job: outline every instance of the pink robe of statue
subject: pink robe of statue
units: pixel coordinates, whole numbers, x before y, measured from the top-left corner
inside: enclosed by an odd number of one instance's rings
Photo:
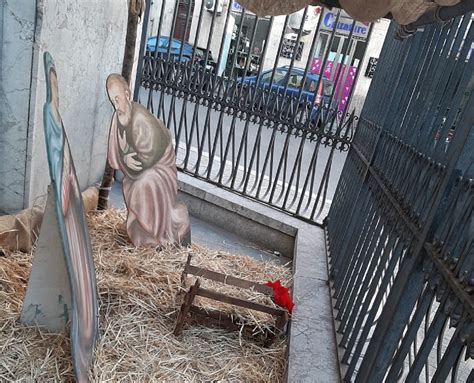
[[[123,182],[123,196],[128,209],[127,226],[127,233],[135,246],[159,246],[167,242],[177,243],[187,239],[190,229],[188,212],[185,205],[176,202],[178,188],[177,183],[177,173],[174,150],[171,141],[161,158],[156,162],[150,161],[154,156],[155,149],[153,143],[154,133],[151,129],[166,129],[141,105],[133,103],[132,118],[127,133],[127,140],[137,154],[136,158],[142,161],[144,171],[134,172],[127,168],[124,162],[124,154],[120,148],[118,137],[117,117],[114,113],[109,138],[108,155],[109,163],[113,168],[121,170],[125,175]]]

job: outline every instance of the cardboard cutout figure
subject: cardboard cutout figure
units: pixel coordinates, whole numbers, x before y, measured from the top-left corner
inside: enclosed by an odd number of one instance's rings
[[[111,74],[107,80],[107,92],[115,110],[112,120],[109,136],[108,159],[111,167],[122,171],[125,176],[123,180],[123,195],[128,210],[127,223],[127,232],[134,246],[159,246],[167,242],[188,244],[190,240],[190,228],[188,212],[185,205],[176,202],[178,188],[177,183],[177,171],[175,161],[175,155],[170,133],[166,127],[142,105],[131,101],[129,88],[125,79],[117,74]]]
[[[45,135],[52,189],[49,190],[48,200],[43,224],[22,312],[22,323],[38,324],[52,330],[57,329],[61,322],[55,314],[59,309],[50,304],[51,300],[59,302],[59,306],[63,306],[61,318],[64,322],[71,318],[71,353],[77,382],[88,381],[88,373],[91,366],[95,343],[98,336],[98,309],[95,273],[87,224],[83,203],[68,142],[59,111],[59,102],[56,70],[51,55],[46,51],[44,59],[47,93],[47,98],[43,112]],[[55,291],[50,291],[50,285],[55,285]],[[59,279],[57,283],[50,282],[55,279]],[[64,284],[67,275],[68,284]]]

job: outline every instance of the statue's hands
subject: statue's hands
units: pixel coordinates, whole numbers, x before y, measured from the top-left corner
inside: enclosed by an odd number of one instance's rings
[[[139,171],[142,170],[142,165],[140,161],[133,158],[136,154],[136,152],[132,152],[125,155],[124,160],[127,166],[131,169],[135,171]]]

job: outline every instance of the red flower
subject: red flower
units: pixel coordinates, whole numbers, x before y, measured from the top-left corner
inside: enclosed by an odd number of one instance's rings
[[[289,289],[281,285],[281,282],[278,280],[274,282],[269,281],[264,284],[273,289],[273,299],[276,304],[287,309],[290,314],[294,306],[294,304],[289,293]]]

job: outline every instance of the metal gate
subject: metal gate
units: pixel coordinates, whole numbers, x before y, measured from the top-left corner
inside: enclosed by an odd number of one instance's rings
[[[327,236],[339,341],[345,381],[370,382],[418,381],[455,382],[474,381],[474,246],[473,193],[474,159],[474,65],[473,52],[474,30],[472,15],[468,14],[444,26],[431,26],[407,40],[386,39],[327,221]],[[392,25],[388,34],[393,36],[396,28]]]
[[[355,22],[340,11],[325,11],[318,7],[309,7],[294,15],[266,18],[259,18],[243,9],[236,1],[164,1],[147,3],[137,79],[134,98],[143,104],[167,125],[174,137],[178,169],[192,175],[313,222],[320,222],[327,214],[346,155],[353,137],[356,116],[347,109],[371,32],[371,26]],[[190,36],[185,42],[175,36]],[[183,29],[176,33],[177,24]]]

